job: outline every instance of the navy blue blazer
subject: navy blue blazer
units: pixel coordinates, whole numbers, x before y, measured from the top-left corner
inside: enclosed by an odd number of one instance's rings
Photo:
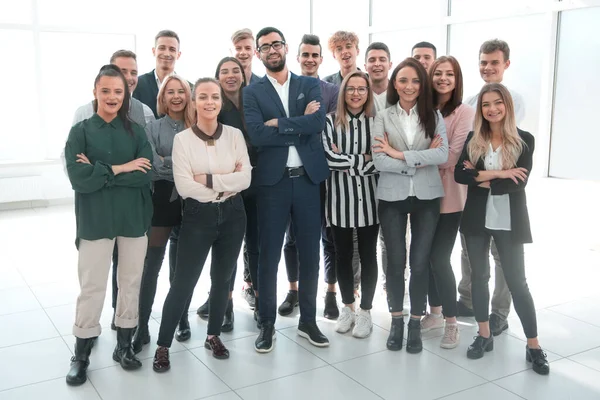
[[[138,77],[138,84],[132,96],[145,104],[154,112],[155,118],[159,118],[157,111],[157,97],[159,90],[156,80],[154,70]]]
[[[314,100],[322,103],[322,96],[319,81],[315,78],[295,75],[291,73],[289,88],[289,118],[287,117],[282,103],[279,96],[266,76],[243,89],[243,104],[245,121],[251,142],[257,149],[258,155],[255,178],[258,185],[274,185],[280,181],[284,175],[290,146],[295,146],[299,154],[306,172],[313,183],[317,184],[323,181],[328,177],[330,172],[326,160],[322,142],[322,134],[325,124],[325,106],[321,104],[320,110],[310,115],[303,115],[308,103]],[[278,127],[268,127],[263,124],[274,118],[278,118]]]

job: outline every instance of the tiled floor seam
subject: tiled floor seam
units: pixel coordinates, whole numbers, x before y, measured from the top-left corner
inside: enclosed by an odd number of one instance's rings
[[[351,377],[342,371],[338,368],[337,368],[335,364],[330,364],[330,366],[343,375],[354,382],[355,382],[360,386],[374,395],[380,398],[385,400],[383,397],[376,393],[372,390],[356,380]],[[336,363],[338,364],[342,363],[341,361],[340,363]],[[386,351],[388,350],[383,350]],[[360,357],[355,357],[358,358]]]
[[[300,371],[282,376],[275,378],[269,379],[264,381],[234,389],[231,390],[237,393],[235,394],[239,396],[241,396],[236,392],[238,391],[256,386],[279,380],[304,373],[324,368],[331,366],[332,365],[326,364],[328,365],[325,365]]]

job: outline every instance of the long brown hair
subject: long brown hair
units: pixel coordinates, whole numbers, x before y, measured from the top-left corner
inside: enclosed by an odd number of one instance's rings
[[[164,80],[157,96],[157,110],[159,115],[163,115],[168,114],[168,107],[164,99],[167,85],[171,80],[175,80],[179,81],[185,92],[186,99],[186,105],[183,112],[185,128],[190,128],[195,122],[196,116],[196,112],[192,102],[192,97],[191,90],[187,81],[178,75],[171,75]]]
[[[443,108],[439,110],[444,118],[453,113],[455,109],[462,104],[463,92],[463,79],[460,65],[456,58],[452,56],[442,56],[435,60],[430,69],[429,76],[432,88],[432,99],[434,107],[439,107],[439,94],[433,87],[433,78],[436,70],[440,64],[447,62],[451,64],[454,73],[455,81],[455,87],[452,92],[450,99],[444,104]]]
[[[341,126],[348,130],[349,126],[347,117],[348,113],[345,98],[346,93],[346,88],[350,79],[353,77],[359,77],[365,79],[366,85],[367,89],[368,87],[367,100],[363,106],[363,110],[365,114],[365,117],[375,117],[373,95],[370,87],[368,75],[362,71],[356,70],[345,77],[340,86],[340,88],[337,102],[336,117],[334,122],[336,126]]]
[[[506,111],[502,126],[502,169],[506,170],[514,168],[519,157],[523,149],[524,143],[518,133],[514,112],[514,104],[510,93],[506,87],[499,83],[490,83],[483,86],[478,96],[477,104],[474,122],[474,134],[468,145],[467,149],[470,161],[474,164],[484,157],[488,150],[492,137],[492,133],[489,122],[483,117],[482,106],[482,98],[485,93],[497,92],[504,103]]]
[[[393,105],[397,104],[400,99],[399,95],[394,85],[396,80],[397,75],[400,70],[406,67],[413,68],[416,72],[420,83],[420,87],[417,102],[417,112],[420,124],[426,135],[431,139],[434,137],[437,123],[437,115],[432,100],[431,85],[425,69],[418,61],[410,56],[400,63],[394,70],[388,83],[387,96],[387,100],[388,104]]]

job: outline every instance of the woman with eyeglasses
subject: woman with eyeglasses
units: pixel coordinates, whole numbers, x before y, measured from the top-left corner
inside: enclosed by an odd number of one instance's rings
[[[364,72],[356,71],[345,77],[341,85],[338,100],[337,111],[327,116],[323,139],[326,156],[331,172],[331,176],[327,179],[326,214],[331,226],[336,254],[336,272],[344,306],[336,324],[336,332],[345,333],[352,329],[352,335],[357,338],[366,338],[372,333],[373,325],[370,311],[376,288],[378,271],[376,250],[379,227],[377,216],[376,188],[378,175],[371,154],[371,136],[375,111],[368,77]],[[353,249],[353,234],[356,229],[360,261],[362,266],[361,283],[360,309],[355,311],[354,276],[352,267]]]
[[[392,318],[390,333],[387,343],[387,349],[395,351],[402,349],[404,334],[403,305],[405,290],[404,272],[406,263],[406,232],[408,217],[411,225],[410,256],[409,262],[411,271],[409,292],[411,306],[406,349],[409,353],[420,353],[422,349],[420,320],[425,313],[429,279],[431,247],[440,211],[440,198],[445,195],[438,167],[448,160],[448,145],[445,126],[442,116],[433,106],[431,88],[426,71],[420,63],[412,58],[407,58],[394,69],[388,85],[388,103],[393,105],[377,115],[373,132],[374,140],[373,150],[375,166],[380,172],[377,194],[379,201],[379,217],[388,258],[386,278],[388,303]]]
[[[546,353],[541,349],[538,338],[536,312],[532,296],[526,281],[524,259],[524,243],[531,243],[532,239],[525,190],[533,163],[533,155],[535,143],[533,135],[517,128],[512,98],[507,88],[501,84],[491,83],[484,86],[479,93],[473,130],[468,136],[461,155],[455,167],[454,175],[457,182],[469,186],[460,228],[464,236],[471,268],[473,308],[479,328],[478,334],[467,350],[467,358],[478,359],[493,350],[494,342],[489,323],[489,292],[488,283],[490,276],[489,251],[491,238],[495,240],[506,281],[527,340],[525,359],[531,363],[535,372],[542,375],[548,374],[550,369]]]
[[[131,342],[134,330],[138,323],[138,302],[141,278],[148,241],[146,234],[149,228],[152,215],[152,202],[150,186],[152,150],[143,128],[128,118],[130,96],[125,78],[119,69],[112,64],[102,67],[94,82],[94,113],[92,117],[76,124],[71,129],[65,148],[65,159],[69,178],[75,193],[76,239],[79,257],[78,270],[80,293],[77,299],[75,319],[73,331],[76,341],[74,354],[66,381],[70,385],[80,385],[86,382],[90,354],[95,340],[101,333],[100,319],[103,308],[113,249],[116,241],[119,247],[117,280],[119,288],[117,300],[115,322],[117,333],[117,344],[112,357],[126,370],[138,369],[143,365],[132,351]]]
[[[173,170],[176,188],[184,200],[183,215],[178,247],[178,253],[175,275],[164,304],[161,323],[153,367],[156,372],[163,372],[170,369],[169,350],[177,324],[196,285],[210,250],[212,258],[210,268],[211,284],[209,303],[210,313],[204,346],[218,359],[229,359],[229,351],[220,339],[221,328],[227,306],[233,271],[236,267],[245,231],[246,217],[241,192],[249,187],[251,178],[251,168],[245,139],[239,129],[218,123],[218,116],[222,107],[222,94],[220,84],[213,78],[200,78],[194,86],[194,103],[197,115],[197,123],[175,136],[173,147]]]
[[[153,199],[154,211],[140,293],[139,310],[140,320],[133,341],[133,349],[136,354],[142,351],[144,345],[150,343],[150,337],[148,325],[156,292],[158,278],[165,255],[167,243],[173,228],[181,224],[181,199],[175,189],[172,165],[172,156],[173,142],[176,134],[191,127],[195,120],[195,112],[191,99],[191,92],[188,82],[178,75],[173,75],[166,78],[162,84],[157,97],[158,114],[163,117],[146,125],[146,132],[154,151],[153,169],[155,173],[153,185]],[[188,340],[191,336],[188,314],[184,312],[181,316],[175,338],[180,342]],[[174,274],[174,267],[169,272],[171,282]]]

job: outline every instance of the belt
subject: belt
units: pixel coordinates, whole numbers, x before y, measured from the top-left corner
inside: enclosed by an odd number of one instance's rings
[[[286,175],[290,178],[294,178],[299,177],[305,175],[305,170],[303,166],[299,166],[301,167],[293,167],[295,168],[286,167],[284,171]]]

